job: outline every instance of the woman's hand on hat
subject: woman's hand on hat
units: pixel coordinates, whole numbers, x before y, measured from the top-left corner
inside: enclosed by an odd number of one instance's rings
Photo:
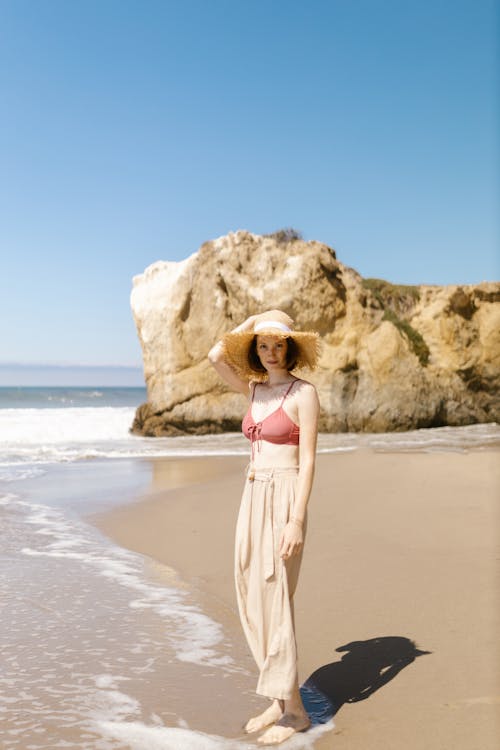
[[[279,553],[282,559],[286,560],[295,555],[298,554],[303,544],[303,531],[301,525],[291,520],[286,525],[281,535],[280,542]]]

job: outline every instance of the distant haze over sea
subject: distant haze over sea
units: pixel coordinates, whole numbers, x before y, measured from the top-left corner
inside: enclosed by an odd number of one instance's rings
[[[0,386],[127,386],[132,387],[145,385],[142,367],[136,366],[117,366],[73,365],[5,363],[0,363]]]

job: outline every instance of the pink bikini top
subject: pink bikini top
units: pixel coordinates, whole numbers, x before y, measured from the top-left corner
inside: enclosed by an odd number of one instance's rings
[[[252,407],[257,383],[254,385],[251,402],[248,410],[242,422],[242,428],[243,434],[252,442],[252,457],[253,459],[254,442],[260,440],[276,444],[299,445],[300,427],[292,421],[283,408],[283,404],[288,394],[297,380],[296,378],[291,384],[284,395],[279,407],[264,419],[256,423],[253,418],[252,413]]]

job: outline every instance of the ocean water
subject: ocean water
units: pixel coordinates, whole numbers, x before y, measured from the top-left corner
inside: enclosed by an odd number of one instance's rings
[[[62,467],[45,466],[43,474],[12,480],[0,490],[0,591],[2,630],[0,642],[0,747],[4,750],[52,750],[57,747],[84,750],[147,750],[249,750],[256,745],[241,737],[229,738],[219,735],[221,710],[231,713],[231,702],[254,686],[254,679],[241,656],[242,648],[224,626],[204,612],[196,596],[171,569],[148,558],[119,547],[82,519],[82,511],[97,510],[108,493],[122,501],[143,489],[149,477],[139,469],[148,462],[125,460],[72,463]],[[295,739],[289,748],[312,749],[316,738],[333,726],[330,721]],[[211,717],[212,733],[200,729],[208,725],[207,716]]]
[[[59,747],[83,750],[112,750],[119,748],[171,750],[243,750],[256,746],[243,738],[227,738],[196,729],[196,696],[203,701],[203,711],[213,717],[214,730],[221,709],[220,686],[226,686],[225,703],[253,684],[253,677],[237,655],[239,649],[223,626],[204,612],[194,591],[190,590],[173,570],[137,553],[122,549],[85,521],[86,515],[135,498],[149,488],[151,476],[150,457],[242,453],[244,444],[239,436],[223,436],[216,448],[204,438],[148,439],[129,434],[135,408],[146,399],[144,388],[0,388],[0,593],[2,621],[0,691],[0,745],[3,750],[52,750]],[[316,735],[331,728],[325,724],[294,740],[290,747],[312,748]]]
[[[134,407],[141,403],[146,401],[146,387],[140,387],[64,387],[22,387],[0,386],[0,409],[12,408],[17,409],[34,409],[90,407]]]
[[[6,750],[52,750],[57,747],[103,750],[119,748],[194,750],[243,750],[256,745],[243,738],[229,739],[197,730],[185,712],[187,685],[194,685],[215,718],[220,710],[216,685],[229,683],[233,692],[245,690],[252,681],[240,660],[235,660],[236,645],[221,623],[207,616],[196,597],[170,568],[117,546],[84,520],[86,515],[137,497],[150,486],[150,458],[248,454],[248,443],[240,434],[168,438],[142,438],[129,433],[135,409],[147,397],[143,388],[0,388],[0,542],[2,621],[0,692],[0,746]],[[378,435],[320,435],[320,452],[351,451],[366,447],[383,451],[470,451],[500,446],[500,426],[493,424]],[[332,727],[331,721],[292,739],[287,748],[313,747],[316,736]]]
[[[189,436],[170,438],[146,438],[130,434],[129,429],[132,423],[136,407],[147,399],[145,388],[4,388],[0,389],[0,481],[31,476],[43,472],[43,466],[84,460],[172,456],[245,455],[248,451],[248,443],[239,432],[214,436]],[[500,426],[494,423],[455,428],[448,427],[416,430],[408,432],[376,434],[323,434],[319,436],[318,447],[319,452],[334,452],[370,447],[376,450],[402,451],[468,450],[500,445]]]

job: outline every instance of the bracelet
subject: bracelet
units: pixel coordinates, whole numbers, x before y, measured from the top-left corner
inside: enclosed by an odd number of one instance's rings
[[[294,523],[301,528],[303,527],[303,521],[301,521],[293,517],[289,518],[290,522]]]

